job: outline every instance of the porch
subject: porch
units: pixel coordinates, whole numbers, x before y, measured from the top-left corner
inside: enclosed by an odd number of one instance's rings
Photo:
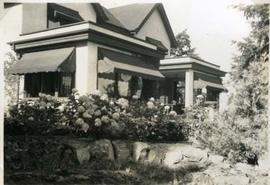
[[[162,100],[166,103],[172,103],[181,105],[184,107],[188,107],[192,106],[195,102],[198,95],[203,95],[205,103],[213,105],[218,107],[219,99],[219,94],[226,89],[223,86],[221,77],[224,77],[225,73],[224,71],[221,71],[219,66],[208,62],[198,58],[192,57],[178,57],[174,58],[168,58],[161,61],[159,70],[166,78],[162,83],[162,91],[160,95]]]

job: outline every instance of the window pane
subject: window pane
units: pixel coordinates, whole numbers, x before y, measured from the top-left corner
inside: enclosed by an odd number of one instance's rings
[[[68,96],[71,92],[71,91],[74,86],[74,73],[61,73],[61,79],[60,92],[60,96]]]
[[[40,92],[41,88],[41,74],[39,73],[35,73],[31,74],[26,74],[25,77],[25,86],[26,96],[29,97],[37,97],[39,92]]]

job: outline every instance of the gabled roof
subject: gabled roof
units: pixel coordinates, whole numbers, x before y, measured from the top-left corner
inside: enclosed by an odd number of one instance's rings
[[[107,24],[114,26],[115,28],[119,28],[123,31],[127,33],[129,33],[129,31],[115,16],[107,9],[98,3],[91,3],[93,7],[96,12],[98,20],[96,21],[100,21]]]
[[[112,8],[108,10],[128,29],[133,32],[137,32],[141,29],[148,19],[156,9],[159,11],[160,15],[165,27],[171,42],[171,46],[176,46],[176,40],[171,27],[167,16],[163,6],[161,3],[145,3],[141,4],[139,3],[135,3],[137,4],[133,4]]]
[[[154,8],[155,4],[153,3],[147,3],[145,4],[133,4],[117,7],[109,9],[110,12],[121,21],[123,25],[125,25],[126,28],[132,31],[135,31],[141,24],[146,17],[151,11]]]

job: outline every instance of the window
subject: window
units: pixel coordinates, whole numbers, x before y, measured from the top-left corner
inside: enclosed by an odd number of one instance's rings
[[[36,73],[26,74],[25,77],[25,86],[26,96],[29,97],[37,97],[39,92],[43,92],[42,93],[64,97],[68,96],[71,92],[72,88],[74,88],[74,73],[65,73],[53,72],[49,72],[47,73],[43,72],[41,73]]]
[[[66,7],[53,3],[49,3],[48,6],[48,28],[52,28],[60,26],[74,23],[78,22],[83,21],[83,18],[78,14],[80,13],[76,11]]]

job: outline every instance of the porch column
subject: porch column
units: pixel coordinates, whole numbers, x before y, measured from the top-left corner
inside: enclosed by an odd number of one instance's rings
[[[78,91],[80,95],[91,93],[95,93],[94,92],[97,88],[97,47],[98,46],[93,43],[89,42],[86,42],[76,46],[76,66],[75,83],[75,87]]]
[[[18,98],[21,99],[25,98],[26,96],[24,88],[25,83],[24,85],[25,79],[24,81],[24,76],[19,76],[19,80],[18,84],[19,82],[18,94]]]
[[[189,107],[193,105],[193,89],[194,85],[193,87],[194,75],[194,71],[192,70],[187,70],[185,73],[185,107]]]

